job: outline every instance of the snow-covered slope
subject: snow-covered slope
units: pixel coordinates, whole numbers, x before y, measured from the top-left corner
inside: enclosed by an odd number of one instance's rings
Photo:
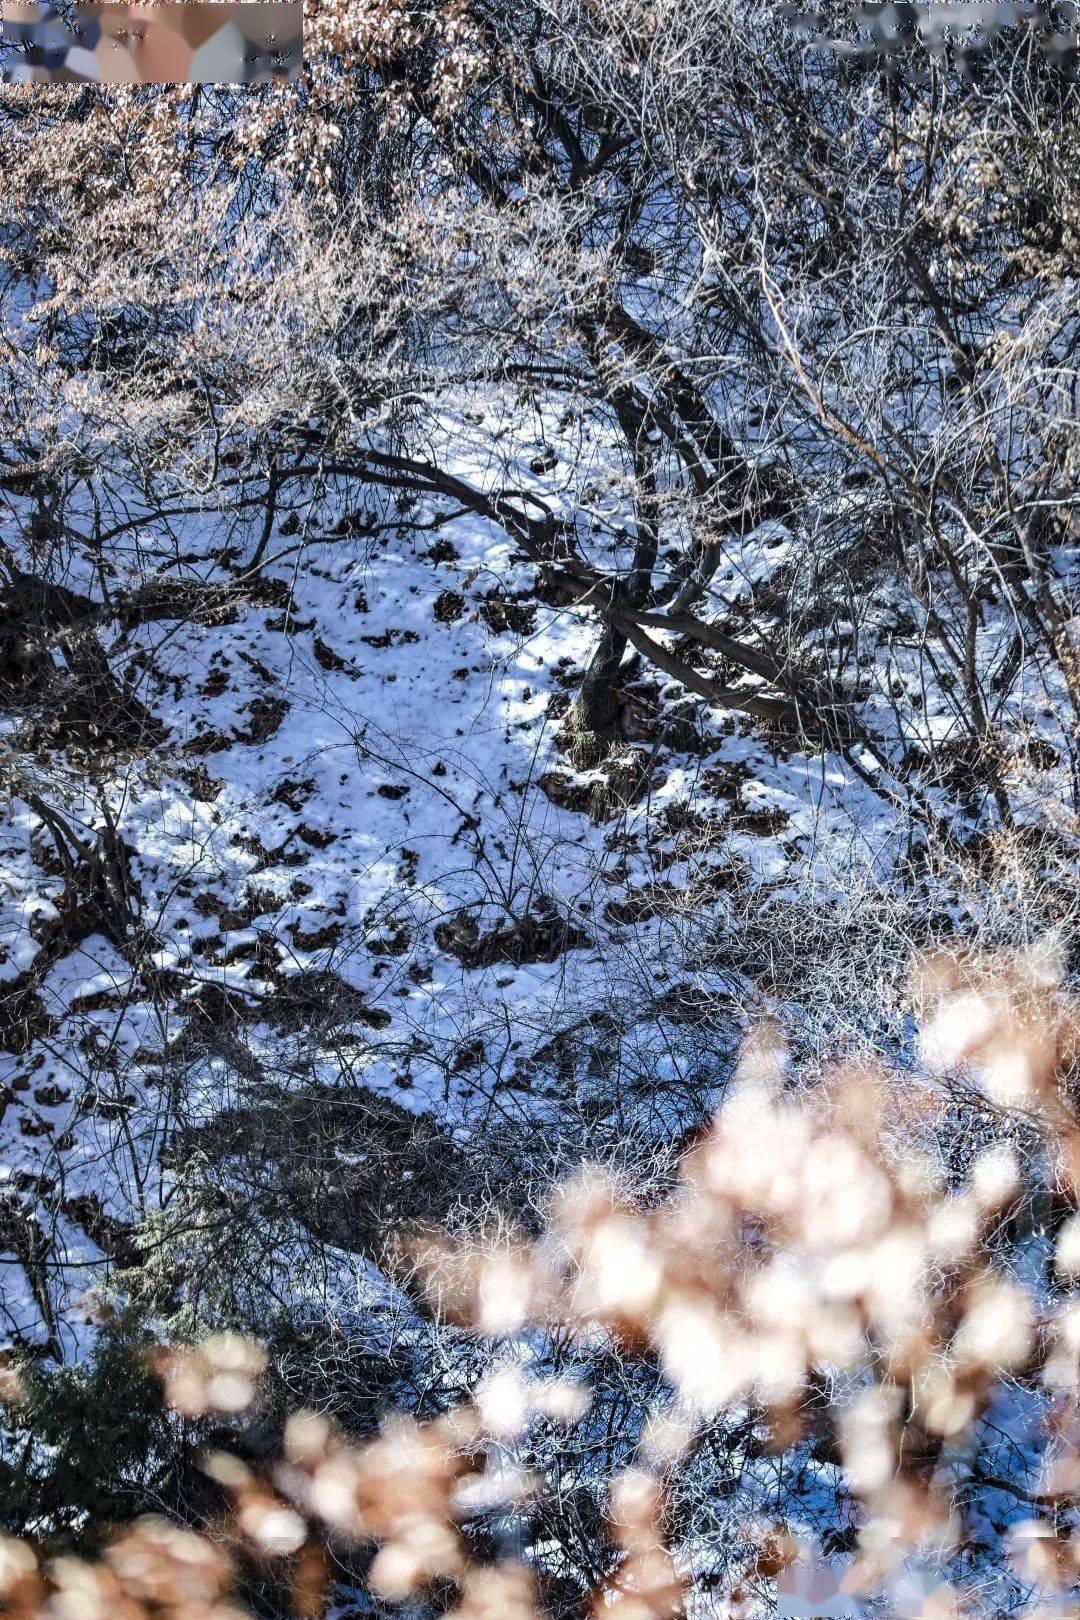
[[[72,1307],[101,1269],[130,1260],[130,1231],[176,1197],[177,1167],[197,1144],[213,1156],[244,1109],[317,1087],[434,1119],[462,1147],[481,1129],[543,1156],[570,1117],[591,1127],[591,1151],[625,1151],[628,1138],[671,1141],[700,1118],[721,1085],[733,1040],[754,1008],[800,1003],[815,1040],[867,1032],[864,1014],[900,960],[858,962],[860,916],[868,938],[895,900],[891,879],[908,835],[900,800],[875,789],[873,764],[804,753],[740,715],[710,710],[636,659],[622,669],[623,742],[603,765],[585,772],[571,766],[563,724],[597,632],[494,527],[445,503],[386,506],[351,488],[280,516],[259,570],[216,542],[214,513],[185,518],[173,531],[174,561],[158,578],[162,615],[103,620],[92,636],[113,677],[112,709],[69,715],[61,652],[45,688],[10,704],[5,722],[21,784],[0,838],[0,972],[5,1050],[1,1053],[6,1332],[71,1348]],[[773,523],[728,545],[712,598],[730,614],[750,613],[776,576],[800,566],[795,540]],[[598,449],[524,457],[518,444],[498,453],[567,507]],[[890,602],[866,607],[885,702],[916,675]],[[148,589],[145,540],[136,526],[111,552],[112,591]],[[481,484],[500,472],[476,447],[502,442],[460,424],[459,476]],[[903,712],[913,732],[948,730],[949,693],[925,689]],[[98,600],[91,563],[71,558],[61,586]],[[322,1180],[344,1174],[348,1145],[337,1139]],[[819,634],[840,639],[851,629],[835,618]]]
[[[694,708],[679,689],[630,673],[623,775],[571,769],[559,729],[595,633],[574,610],[536,600],[532,575],[499,532],[471,518],[446,523],[420,507],[390,529],[346,508],[334,534],[280,541],[256,592],[106,637],[111,667],[160,725],[148,746],[120,748],[92,762],[63,746],[36,750],[39,792],[88,843],[112,820],[125,861],[130,910],[124,939],[88,924],[71,949],[47,940],[67,883],[40,815],[17,799],[4,833],[0,975],[21,998],[3,1057],[4,1178],[20,1220],[36,1224],[38,1301],[17,1256],[7,1263],[3,1292],[12,1332],[38,1334],[47,1291],[56,1327],[91,1278],[107,1225],[145,1217],[169,1190],[161,1155],[174,1133],[210,1119],[259,1078],[361,1086],[466,1132],[485,1123],[535,1122],[592,1086],[598,1114],[635,1093],[666,1133],[704,1107],[749,984],[721,947],[736,895],[758,882],[782,892],[824,858],[868,869],[889,830],[888,817],[838,761],[781,755],[740,720]],[[686,942],[705,925],[714,947],[694,955]],[[763,565],[750,542],[747,579]]]

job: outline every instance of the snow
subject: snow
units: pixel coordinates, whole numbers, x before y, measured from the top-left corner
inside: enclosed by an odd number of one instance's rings
[[[437,509],[418,507],[400,528],[314,540],[272,566],[285,607],[236,606],[224,615],[147,622],[112,644],[113,667],[132,675],[168,738],[148,759],[128,759],[92,793],[76,782],[69,803],[85,830],[101,824],[96,794],[105,793],[128,851],[148,937],[134,967],[98,934],[55,962],[40,990],[55,1027],[33,1080],[72,1089],[58,1131],[75,1138],[65,1152],[78,1186],[96,1183],[107,1208],[118,1216],[169,1182],[151,1163],[161,1144],[156,1131],[125,1147],[118,1168],[92,1099],[122,1058],[123,1081],[108,1081],[156,1110],[158,1066],[203,987],[224,989],[246,1009],[246,1041],[254,1058],[274,1064],[274,1033],[264,1020],[282,983],[315,971],[359,993],[359,1019],[336,1029],[363,1037],[361,1053],[332,1041],[308,1054],[314,1079],[335,1083],[359,1061],[366,1086],[465,1131],[497,1108],[513,1118],[552,1106],[558,1082],[537,1072],[532,1050],[606,1005],[620,1006],[638,1069],[672,1064],[661,1022],[632,1031],[634,998],[666,973],[664,927],[657,918],[609,922],[627,896],[656,881],[657,850],[668,849],[663,880],[673,892],[715,865],[743,861],[750,879],[777,886],[848,844],[848,860],[864,865],[891,831],[889,816],[839,759],[780,758],[741,724],[717,715],[713,751],[694,761],[654,746],[648,795],[609,822],[552,803],[539,784],[546,770],[563,765],[549,705],[558,672],[584,666],[595,634],[580,612],[534,604],[528,567],[492,525],[462,515],[435,528]],[[24,972],[37,951],[28,923],[53,918],[62,883],[43,893],[33,847],[43,831],[24,807],[10,825],[0,868],[4,978]],[[467,915],[480,933],[510,926],[546,906],[577,929],[581,943],[551,960],[498,960],[490,967],[467,966],[436,940],[436,928]],[[787,556],[788,542],[774,526],[749,538],[731,578],[747,589]],[[676,857],[664,817],[693,803],[710,819],[708,859]],[[18,1102],[2,1128],[12,1164],[41,1175],[51,1144],[20,1133],[27,1103]],[[460,475],[493,480],[495,470],[459,432]],[[522,596],[521,618],[501,619],[486,600],[497,585],[502,600]],[[203,1080],[185,1099],[189,1119],[213,1113]],[[8,1081],[25,1073],[37,1048],[2,1058]],[[177,547],[196,555],[203,535],[194,519]],[[168,1007],[152,989],[158,975],[175,987]],[[729,815],[733,793],[749,820]]]
[[[60,949],[38,987],[44,1023],[1,1059],[3,1185],[49,1237],[49,1325],[21,1264],[4,1261],[5,1334],[82,1357],[94,1336],[78,1301],[108,1266],[82,1199],[124,1226],[155,1218],[178,1197],[175,1148],[253,1100],[322,1085],[436,1116],[460,1148],[485,1129],[555,1164],[567,1113],[591,1120],[587,1148],[625,1165],[697,1123],[721,1095],[737,1038],[753,1013],[779,1010],[811,1052],[837,1038],[835,1000],[854,991],[848,939],[884,906],[909,833],[889,756],[803,753],[735,714],[710,712],[652,671],[627,672],[628,694],[646,713],[681,717],[682,730],[644,725],[636,746],[649,779],[640,799],[599,819],[550,796],[552,772],[585,803],[605,773],[572,770],[559,728],[597,634],[583,611],[537,601],[533,569],[494,526],[433,502],[358,517],[354,491],[342,490],[303,517],[304,541],[276,535],[267,596],[101,635],[114,667],[167,730],[159,746],[114,760],[91,781],[63,759],[43,783],[87,836],[102,828],[106,803],[125,847],[142,931],[136,939],[95,931]],[[382,1352],[423,1348],[412,1306],[369,1258],[279,1222],[250,1282]],[[602,525],[595,554],[609,557],[623,502],[601,434],[564,441],[554,418],[535,428],[556,459],[536,474],[519,434],[447,410],[436,430],[452,443],[458,477],[557,493],[564,516]],[[0,975],[8,984],[29,968],[65,894],[41,823],[18,803],[0,840]],[[947,693],[930,689],[922,709],[889,691],[922,692],[918,623],[895,635],[892,603],[870,601],[862,633],[890,643],[871,671],[870,713],[893,743],[947,738],[956,724]],[[776,571],[807,566],[802,542],[772,523],[725,545],[702,609],[717,616],[760,613]],[[688,1552],[708,1568],[731,1515],[775,1500],[774,1460],[760,1458]],[[798,1457],[807,1534],[833,1519],[841,1482],[834,1467]],[[570,935],[565,949],[505,947],[507,931],[556,920]],[[177,522],[176,554],[204,558],[212,547],[212,519]],[[855,627],[838,606],[830,623],[805,629],[804,646],[851,644]],[[904,963],[878,958],[858,966],[876,1019],[879,990]],[[1047,699],[1030,670],[1009,701],[1025,720]],[[882,1022],[895,1050],[910,1058],[911,1025],[892,1013]],[[118,578],[139,578],[138,532],[115,555]],[[1033,1434],[1040,1412],[1011,1392],[1015,1433]],[[343,1140],[336,1170],[363,1172],[365,1142]],[[231,567],[198,561],[180,571],[224,583]],[[851,1012],[854,1036],[878,1035],[862,1003]],[[1001,657],[1001,626],[981,630],[986,659]],[[224,1188],[233,1172],[226,1156],[211,1173]],[[71,586],[93,592],[93,576],[72,570]],[[505,945],[470,956],[477,938]]]

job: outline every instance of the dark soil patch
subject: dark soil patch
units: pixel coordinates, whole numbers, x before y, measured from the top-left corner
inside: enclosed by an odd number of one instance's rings
[[[465,609],[465,598],[459,593],[452,590],[444,590],[436,599],[433,606],[433,614],[436,621],[445,624],[452,624],[456,622],[463,616]]]
[[[434,935],[437,945],[470,970],[506,963],[516,966],[555,962],[566,950],[589,947],[592,939],[562,916],[547,912],[536,914],[481,932],[475,916],[468,912],[464,912],[435,926]]]

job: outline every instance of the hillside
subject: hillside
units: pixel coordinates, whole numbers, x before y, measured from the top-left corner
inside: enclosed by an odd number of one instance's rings
[[[296,1458],[266,1475],[328,1559],[334,1602],[499,1620],[523,1560],[558,1620],[634,1603],[626,1558],[671,1575],[650,1617],[759,1615],[775,1601],[774,1534],[877,1557],[894,1531],[914,1560],[931,1540],[973,1616],[1020,1613],[1038,1595],[1006,1550],[1027,1518],[1075,1563],[1075,1291],[1080,673],[1077,82],[1019,21],[969,50],[910,30],[887,48],[861,14],[837,20],[842,50],[775,8],[623,0],[358,6],[338,0],[309,15],[304,85],[0,91],[0,787],[0,1485],[7,1531],[47,1553],[99,1547],[109,1525],[152,1510],[202,1533],[240,1474],[203,1469],[203,1444],[259,1469],[287,1446],[286,1413],[312,1407],[357,1442],[399,1417],[421,1450],[476,1406],[486,1461],[457,1548],[396,1586],[371,1574],[374,1541],[315,1508]],[[244,1402],[168,1407],[154,1381],[178,1340],[236,1356]],[[245,1602],[279,1620],[293,1599],[250,1570]],[[628,1530],[609,1505],[629,1467],[648,1475]],[[550,1411],[508,1388],[521,1371],[559,1386]],[[530,1471],[517,1506],[499,1508],[503,1463]],[[497,1594],[466,1606],[473,1561]]]

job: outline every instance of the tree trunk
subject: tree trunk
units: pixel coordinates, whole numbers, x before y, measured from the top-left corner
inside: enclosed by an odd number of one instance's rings
[[[571,754],[579,769],[590,769],[601,763],[620,736],[621,707],[616,696],[616,679],[627,643],[625,634],[607,625],[603,631],[589,664],[570,716]]]

